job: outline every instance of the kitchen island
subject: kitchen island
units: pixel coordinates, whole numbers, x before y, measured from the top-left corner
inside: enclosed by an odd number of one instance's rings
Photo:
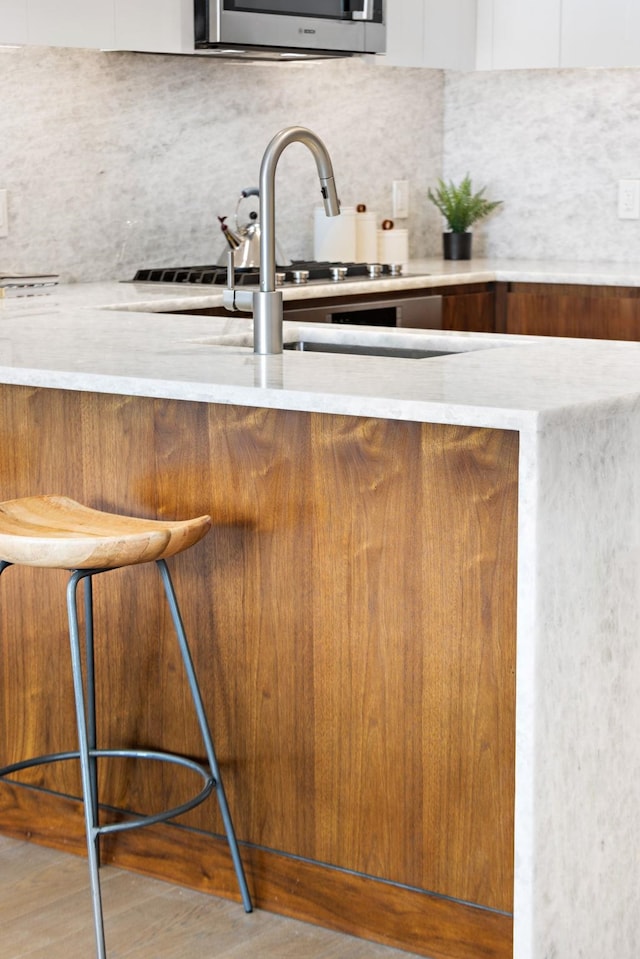
[[[3,412],[3,498],[41,492],[66,492],[95,506],[155,516],[211,511],[216,526],[198,556],[175,564],[178,587],[188,594],[185,615],[204,671],[230,799],[257,904],[435,957],[515,959],[635,958],[640,935],[637,883],[640,752],[636,732],[640,714],[640,496],[640,345],[409,331],[312,330],[316,339],[419,345],[451,352],[425,360],[296,353],[256,358],[248,347],[247,321],[78,308],[34,300],[3,308],[0,353]],[[16,624],[17,595],[3,602],[3,701],[11,692],[19,721],[2,740],[2,750],[52,749],[73,726],[67,703],[56,711],[48,687],[63,687],[65,621],[42,579],[23,582],[40,598]],[[166,628],[150,582],[138,589],[142,612],[127,608],[139,636],[131,701],[112,666],[102,693],[112,704],[106,739],[117,731],[177,748],[194,739],[188,716],[170,725],[163,711],[163,671],[174,663],[151,655],[143,638]],[[110,846],[106,858],[222,894],[234,891],[224,849],[198,810],[185,828],[166,827]],[[52,843],[60,826],[81,846],[78,805],[21,787],[2,785],[0,829]],[[149,797],[121,771],[105,786],[111,807],[133,806]],[[72,773],[55,771],[52,786],[75,795]],[[44,655],[36,633],[46,620],[55,646]],[[28,687],[24,683],[29,653],[37,664]],[[47,805],[46,823],[38,823],[36,798]],[[312,333],[289,324],[288,341]],[[45,705],[32,715],[36,689]],[[116,624],[99,595],[99,612]],[[182,783],[161,783],[165,795]],[[139,714],[146,698],[155,712]]]

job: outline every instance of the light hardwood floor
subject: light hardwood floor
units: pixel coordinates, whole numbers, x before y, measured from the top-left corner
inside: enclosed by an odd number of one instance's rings
[[[240,905],[111,867],[104,868],[102,882],[107,943],[110,959],[410,959],[410,954],[261,911],[246,916]],[[86,860],[0,835],[0,959],[91,959],[94,955],[93,935]]]

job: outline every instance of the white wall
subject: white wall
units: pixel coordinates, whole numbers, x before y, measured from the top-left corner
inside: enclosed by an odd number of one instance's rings
[[[446,74],[444,168],[447,177],[459,178],[469,171],[475,187],[487,184],[487,197],[504,200],[504,207],[489,218],[480,230],[474,253],[502,257],[583,260],[640,261],[640,222],[617,219],[617,181],[621,178],[640,178],[640,69],[596,70],[565,69]]]
[[[363,202],[382,217],[390,215],[392,178],[409,178],[412,186],[411,255],[420,257],[438,248],[440,223],[427,208],[426,189],[441,172],[444,75],[440,72],[378,67],[360,60],[278,65],[243,64],[195,58],[38,48],[0,49],[0,188],[9,190],[10,237],[0,240],[0,269],[57,272],[70,281],[129,277],[141,266],[215,263],[224,248],[215,216],[233,214],[240,189],[257,184],[260,160],[268,141],[280,128],[295,123],[310,127],[324,139],[332,155],[340,195],[344,204]],[[305,148],[296,144],[286,150],[278,166],[276,211],[279,241],[291,257],[312,256],[312,209],[320,201],[315,165]]]

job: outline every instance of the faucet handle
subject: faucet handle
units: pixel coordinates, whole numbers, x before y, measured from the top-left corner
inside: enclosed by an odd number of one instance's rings
[[[225,308],[231,311],[235,311],[235,296],[236,292],[235,287],[235,262],[234,251],[231,247],[227,252],[227,280],[226,287],[223,291],[223,304]]]
[[[246,290],[239,290],[235,288],[235,263],[234,250],[230,248],[227,252],[227,286],[223,291],[223,304],[224,308],[232,312],[239,311],[251,312],[253,309],[253,292]]]

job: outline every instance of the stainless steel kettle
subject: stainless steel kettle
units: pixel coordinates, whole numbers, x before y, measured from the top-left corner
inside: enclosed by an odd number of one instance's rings
[[[237,203],[234,217],[235,231],[226,223],[227,217],[217,216],[227,243],[218,261],[219,265],[226,265],[227,249],[234,249],[236,268],[258,268],[260,263],[260,237],[261,233],[259,219],[258,205],[256,201],[259,197],[259,189],[254,187],[243,189]],[[283,252],[276,241],[276,261],[278,265],[289,265],[291,261]]]

